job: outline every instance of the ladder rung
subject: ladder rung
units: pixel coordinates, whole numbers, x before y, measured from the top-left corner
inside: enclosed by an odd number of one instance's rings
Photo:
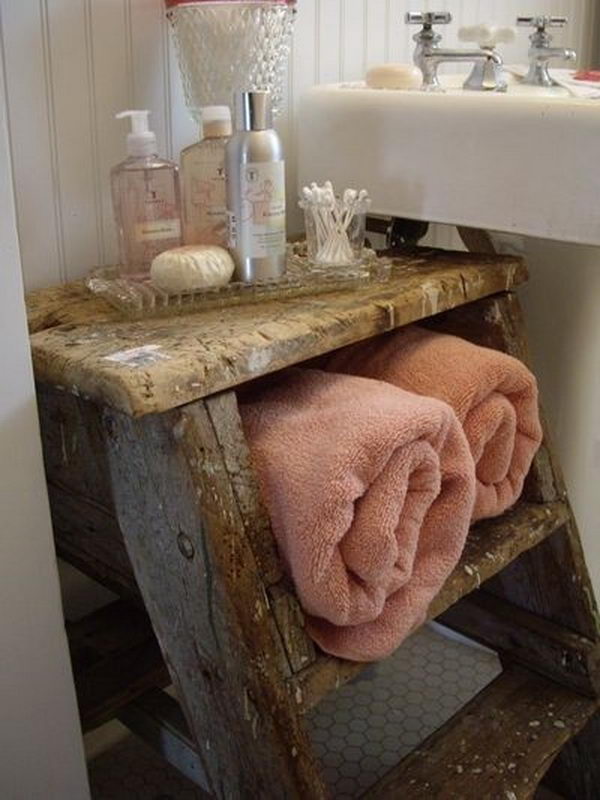
[[[148,617],[144,611],[125,601],[116,601],[74,623],[66,624],[82,728],[87,731],[114,717],[119,708],[154,686],[166,686],[169,682],[169,677]]]
[[[208,792],[208,785],[204,767],[178,701],[165,691],[155,688],[138,697],[119,711],[118,718],[125,726],[142,739],[168,762],[199,787]]]
[[[504,672],[450,720],[396,766],[362,797],[366,800],[383,800],[401,797],[410,800],[428,800],[458,798],[524,800],[534,796],[537,785],[565,743],[578,733],[599,708],[599,701],[584,697],[526,670],[514,667]]]
[[[428,619],[435,618],[452,605],[505,567],[522,553],[538,544],[565,524],[568,519],[568,508],[562,501],[542,504],[520,503],[513,509],[500,517],[478,523],[471,530],[460,561],[429,608]],[[368,665],[344,660],[321,654],[313,664],[289,678],[293,693],[302,710],[307,711],[319,702],[326,694],[346,683],[361,672]]]

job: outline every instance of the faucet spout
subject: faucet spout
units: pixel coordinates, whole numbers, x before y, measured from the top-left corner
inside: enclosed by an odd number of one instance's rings
[[[548,48],[541,50],[541,57],[546,60],[551,59],[560,59],[570,61],[575,61],[577,58],[577,54],[575,50],[568,48]]]
[[[458,50],[438,48],[434,48],[429,52],[424,54],[424,58],[436,60],[438,64],[440,63],[455,62],[471,62],[481,60],[486,60],[491,62],[498,66],[503,66],[503,61],[501,56],[495,51],[491,49]]]
[[[484,48],[459,50],[434,47],[417,47],[414,60],[416,65],[421,71],[423,75],[423,91],[443,91],[437,73],[440,63],[474,63],[474,69],[464,84],[464,89],[482,91],[486,89],[486,79],[491,75],[492,87],[497,91],[506,91],[506,81],[504,75],[504,63],[502,57],[493,49]]]
[[[523,81],[524,84],[546,87],[551,87],[556,85],[549,72],[549,62],[552,60],[558,60],[575,61],[577,58],[577,52],[569,48],[545,47],[538,47],[534,46],[529,50],[530,65],[529,70]]]

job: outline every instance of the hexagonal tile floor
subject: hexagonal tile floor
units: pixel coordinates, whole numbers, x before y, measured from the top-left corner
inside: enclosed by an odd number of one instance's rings
[[[308,716],[307,721],[316,750],[323,764],[324,773],[336,800],[353,800],[445,721],[500,672],[500,664],[495,654],[440,634],[437,628],[426,626],[410,637],[392,657],[368,668],[354,681],[326,699]],[[133,736],[129,735],[89,762],[93,800],[200,800],[206,797],[200,790],[176,772]]]
[[[501,668],[495,653],[441,635],[430,626],[421,629],[404,643],[392,657],[368,668],[352,682],[324,700],[310,715],[308,720],[315,749],[323,764],[326,779],[333,789],[336,800],[350,800],[358,796],[450,717],[472,697],[499,674]]]

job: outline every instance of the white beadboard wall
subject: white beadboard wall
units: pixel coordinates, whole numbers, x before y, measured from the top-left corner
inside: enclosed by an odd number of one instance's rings
[[[14,177],[25,285],[30,289],[80,277],[95,265],[114,263],[116,253],[108,179],[109,168],[124,156],[125,124],[114,121],[114,114],[127,107],[150,108],[162,151],[172,157],[196,138],[196,130],[185,109],[174,52],[163,10],[163,0],[0,0],[1,17],[0,44],[5,64]],[[447,44],[455,43],[459,24],[485,21],[512,24],[518,13],[558,13],[570,16],[571,24],[565,33],[558,32],[557,39],[583,48],[589,43],[588,12],[596,0],[423,0],[298,0],[299,10],[289,77],[289,110],[279,123],[288,152],[290,205],[295,199],[295,143],[294,109],[302,90],[315,83],[360,79],[369,65],[387,60],[404,61],[411,59],[413,30],[404,26],[403,15],[408,8],[449,9],[456,21],[444,31]],[[527,45],[527,31],[521,30],[518,44],[505,49],[507,61],[524,61]]]

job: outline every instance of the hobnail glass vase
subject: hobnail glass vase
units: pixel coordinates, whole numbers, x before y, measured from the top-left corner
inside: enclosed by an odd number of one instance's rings
[[[295,0],[166,0],[168,17],[172,25],[187,106],[192,116],[199,122],[201,117],[201,107],[209,105],[231,105],[235,89],[270,90],[274,115],[281,112],[284,99],[284,83],[295,13]]]

